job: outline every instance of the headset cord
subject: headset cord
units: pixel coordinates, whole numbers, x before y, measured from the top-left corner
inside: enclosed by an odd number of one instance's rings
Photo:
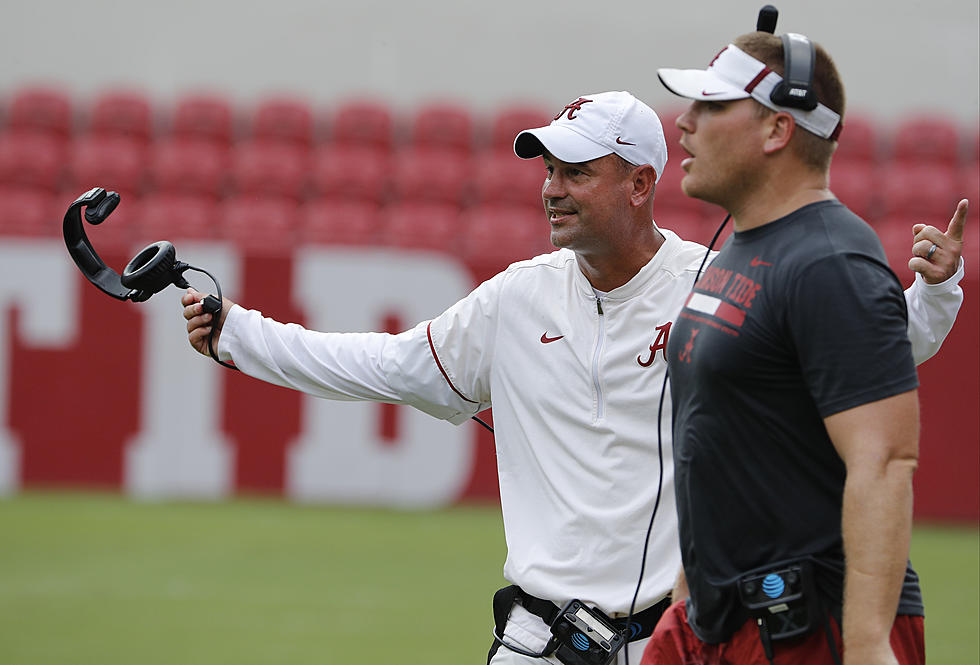
[[[185,264],[187,270],[193,270],[207,275],[212,281],[215,287],[217,293],[217,297],[209,295],[205,297],[202,303],[205,312],[211,313],[213,317],[211,328],[208,338],[208,351],[211,358],[221,366],[237,371],[241,371],[234,365],[220,360],[214,347],[214,338],[220,322],[223,309],[223,299],[220,284],[216,278],[209,272],[205,269]]]
[[[641,589],[649,546],[649,541],[661,498],[662,490],[664,466],[663,461],[662,424],[663,407],[669,379],[669,367],[665,370],[665,374],[658,406],[657,428],[659,471],[656,499],[646,532],[639,576],[628,614],[626,623],[628,631],[634,614],[637,600]],[[731,217],[729,213],[716,231],[699,266],[694,283],[696,284],[700,277],[711,251]],[[624,652],[625,658],[625,665],[629,665],[629,646],[627,642]]]

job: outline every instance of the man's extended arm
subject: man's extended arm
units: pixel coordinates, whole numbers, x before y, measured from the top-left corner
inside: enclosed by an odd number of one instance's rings
[[[824,419],[827,431],[846,467],[846,478],[843,497],[842,528],[845,556],[845,581],[842,628],[845,650],[845,665],[888,665],[897,663],[889,643],[889,635],[895,618],[908,560],[912,517],[912,476],[917,464],[918,452],[919,415],[917,392],[913,390],[837,413]]]
[[[219,358],[226,362],[234,362],[244,373],[264,381],[327,399],[375,401],[409,405],[436,417],[459,424],[487,405],[462,399],[447,382],[435,362],[424,324],[398,335],[383,333],[326,333],[309,330],[295,324],[283,324],[263,316],[258,312],[244,309],[226,300],[215,341]],[[212,324],[210,315],[202,313],[199,301],[203,295],[189,289],[182,299],[190,344],[200,353],[208,355],[207,340]]]

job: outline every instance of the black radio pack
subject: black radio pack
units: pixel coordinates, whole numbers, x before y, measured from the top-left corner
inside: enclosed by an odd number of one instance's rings
[[[765,622],[769,639],[776,640],[790,638],[809,632],[821,618],[818,612],[819,603],[813,579],[812,563],[806,561],[777,567],[770,570],[744,576],[738,581],[738,589],[743,606],[751,616]]]
[[[590,608],[578,600],[571,600],[562,608],[551,626],[551,631],[558,645],[554,656],[565,665],[608,665],[615,661],[618,653],[626,643],[625,635],[611,623],[608,617],[598,610]]]

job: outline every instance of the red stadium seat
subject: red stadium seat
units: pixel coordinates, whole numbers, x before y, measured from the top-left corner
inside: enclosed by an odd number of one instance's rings
[[[969,199],[969,204],[968,219],[975,220],[980,220],[980,164],[976,163],[971,167],[966,168],[962,182],[959,197]]]
[[[844,124],[833,159],[833,163],[850,163],[855,162],[867,165],[878,164],[880,153],[879,139],[875,123],[870,117],[855,113],[846,113],[844,120]]]
[[[186,96],[176,103],[173,118],[173,136],[179,138],[208,140],[226,146],[231,143],[234,135],[234,113],[232,105],[225,99],[213,95],[202,94]]]
[[[123,197],[132,197],[142,192],[146,170],[145,150],[142,145],[130,139],[115,137],[99,138],[87,137],[76,141],[72,147],[69,170],[72,191],[77,190],[79,194],[95,186],[116,191]]]
[[[543,109],[534,106],[524,105],[515,105],[502,108],[491,118],[490,149],[513,154],[513,145],[517,135],[524,130],[548,125],[552,119],[552,114]]]
[[[373,202],[339,199],[318,199],[304,205],[300,211],[299,240],[303,243],[338,245],[374,245],[381,242],[381,228],[382,220],[380,206]]]
[[[511,151],[489,149],[479,154],[474,160],[473,173],[474,171],[473,186],[476,200],[483,203],[494,204],[516,204],[541,209],[542,205],[541,191],[546,175],[546,171],[540,159],[526,160],[520,159]]]
[[[313,144],[314,136],[314,122],[312,107],[303,100],[281,97],[274,97],[260,102],[256,107],[252,121],[251,134],[252,141],[269,142],[282,142],[308,151]]]
[[[314,193],[322,197],[363,201],[381,204],[389,194],[391,162],[388,152],[377,147],[339,144],[329,144],[318,149],[314,155],[311,173],[311,185]]]
[[[355,100],[343,103],[337,107],[335,114],[332,118],[330,135],[333,143],[341,145],[353,145],[361,147],[371,147],[386,151],[391,150],[393,138],[393,119],[391,110],[384,103],[365,100]]]
[[[309,163],[307,150],[282,143],[251,142],[240,146],[232,153],[232,182],[239,194],[278,197],[284,197],[298,202],[305,196],[309,174]]]
[[[960,143],[959,131],[955,121],[944,116],[934,115],[915,115],[900,121],[893,131],[893,159],[907,163],[927,163],[954,164],[958,162]]]
[[[461,239],[460,244],[462,255],[467,262],[474,267],[481,278],[485,278],[501,270],[511,263],[554,250],[550,243],[549,225],[545,213],[523,205],[487,204],[471,208],[464,212],[460,219]]]
[[[201,140],[177,139],[156,142],[152,151],[149,170],[150,180],[156,192],[170,194],[178,193],[207,196],[216,199],[221,196],[228,176],[229,159],[227,150],[216,143]]]
[[[664,215],[669,212],[679,211],[692,214],[703,215],[709,206],[701,201],[685,195],[680,184],[685,174],[680,165],[681,159],[672,160],[669,156],[669,160],[660,179],[657,183],[654,195],[654,215]]]
[[[675,169],[680,172],[680,163],[686,155],[681,148],[679,142],[682,132],[677,128],[676,123],[677,118],[686,110],[687,106],[666,106],[662,112],[658,112],[662,125],[667,146],[668,156],[668,164],[665,171]]]
[[[219,229],[222,236],[247,252],[258,254],[287,254],[294,247],[298,224],[298,205],[294,202],[278,198],[251,196],[239,196],[224,202],[219,212]]]
[[[398,247],[443,251],[452,253],[458,250],[460,232],[458,208],[451,204],[404,202],[390,206],[383,210],[383,221],[382,238],[386,244]]]
[[[426,104],[417,110],[412,121],[411,144],[417,148],[435,148],[458,152],[464,156],[468,156],[472,150],[474,125],[468,108],[462,105],[448,102]]]
[[[958,172],[949,165],[918,163],[893,163],[882,172],[881,187],[884,199],[884,216],[888,218],[893,217],[909,217],[918,216],[937,226],[944,225],[949,218],[958,200]]]
[[[210,198],[183,193],[169,194],[158,194],[142,199],[138,213],[138,233],[149,243],[161,239],[210,239],[217,238],[219,234],[219,206]]]
[[[669,211],[663,214],[659,213],[655,205],[654,217],[658,227],[672,231],[684,240],[692,241],[707,245],[717,225],[713,222],[707,222],[701,214],[678,210]]]
[[[73,111],[69,95],[61,89],[41,86],[32,86],[23,88],[15,92],[10,102],[7,123],[8,128],[21,131],[36,131],[53,135],[65,141],[72,133]]]
[[[95,226],[83,220],[83,227],[88,237],[101,254],[106,255],[114,253],[129,257],[135,256],[135,251],[155,241],[163,239],[159,237],[145,238],[140,231],[140,214],[142,207],[139,197],[132,195],[122,195],[119,205],[102,223]],[[64,214],[71,202],[86,190],[82,189],[77,192],[63,192],[64,199],[60,207],[59,218],[63,220]],[[126,265],[110,266],[117,272],[121,273],[125,266]]]
[[[467,194],[467,187],[471,183],[470,162],[461,152],[444,149],[405,149],[395,156],[393,175],[394,191],[399,200],[418,202],[433,202],[459,205]]]
[[[59,202],[48,193],[32,188],[23,188],[8,186],[0,186],[0,200],[3,204],[0,208],[0,236],[51,237],[59,237],[62,232],[62,220],[70,201],[65,203],[64,208],[60,207]]]
[[[0,184],[34,188],[44,192],[53,193],[59,189],[66,164],[67,153],[64,143],[59,139],[47,134],[31,133],[6,133],[0,137]]]
[[[837,198],[854,212],[867,221],[872,221],[879,217],[883,211],[883,204],[880,198],[880,190],[876,170],[870,162],[862,161],[839,161],[835,158],[832,163],[830,171],[830,188]]]
[[[89,123],[89,132],[96,136],[120,136],[138,141],[144,144],[148,143],[153,135],[153,116],[151,103],[145,95],[134,91],[118,90],[104,93],[97,97],[91,109]]]

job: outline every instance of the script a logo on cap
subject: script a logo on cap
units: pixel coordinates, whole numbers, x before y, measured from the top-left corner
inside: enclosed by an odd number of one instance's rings
[[[558,120],[567,112],[567,119],[571,120],[576,119],[575,112],[582,110],[582,105],[584,104],[594,102],[592,100],[580,97],[578,99],[566,105],[552,120]]]

